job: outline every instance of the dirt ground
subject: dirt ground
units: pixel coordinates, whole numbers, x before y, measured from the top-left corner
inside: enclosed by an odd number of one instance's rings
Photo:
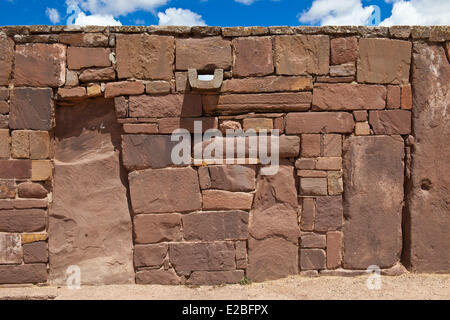
[[[350,277],[323,277],[311,278],[299,276],[295,276],[284,279],[262,283],[255,283],[248,285],[203,286],[199,287],[178,286],[140,285],[122,285],[91,287],[83,286],[78,290],[65,288],[28,286],[14,287],[0,286],[0,299],[55,299],[60,300],[75,299],[88,299],[101,300],[116,299],[127,300],[131,299],[170,300],[247,300],[258,299],[263,300],[270,299],[281,300],[285,299],[294,300],[325,299],[437,299],[450,300],[450,275],[420,275],[406,274],[398,277],[381,277],[381,290],[368,290],[367,285],[368,276]]]

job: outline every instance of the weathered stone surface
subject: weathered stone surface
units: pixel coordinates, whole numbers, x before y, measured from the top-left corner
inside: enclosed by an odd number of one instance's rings
[[[77,101],[84,99],[86,96],[86,88],[84,87],[76,87],[72,88],[59,88],[57,94],[57,96],[58,100]]]
[[[286,136],[284,135],[279,137],[279,154],[280,158],[294,158],[298,156],[300,151],[300,137],[296,136]]]
[[[144,93],[145,89],[144,83],[143,82],[135,81],[123,81],[121,82],[113,82],[106,84],[105,89],[105,98],[111,98],[123,95],[139,95]]]
[[[329,171],[328,174],[328,194],[331,195],[338,195],[343,193],[343,185],[342,172],[340,171]]]
[[[312,74],[321,75],[328,74],[329,70],[329,60],[330,44],[328,36],[321,36],[300,35],[296,36],[282,36],[274,37],[274,53],[275,65],[277,74],[288,75],[299,75]]]
[[[353,111],[353,116],[354,114],[355,121],[360,122],[364,122],[368,120],[368,111],[364,110],[360,111]]]
[[[327,179],[325,178],[301,178],[300,181],[300,195],[305,196],[314,196],[327,195]]]
[[[136,245],[134,252],[134,265],[136,268],[143,267],[161,267],[163,264],[166,256],[168,252],[168,244],[152,244],[150,245]]]
[[[306,197],[304,198],[299,198],[302,200],[300,200],[302,204],[300,222],[300,227],[302,231],[312,231],[314,228],[315,206],[315,198]]]
[[[401,99],[400,86],[389,85],[388,87],[387,85],[387,101],[386,105],[387,109],[396,109],[400,108],[401,103]]]
[[[66,46],[59,44],[41,44],[33,44],[17,45],[15,54],[14,83],[16,86],[57,87],[62,86],[65,82],[66,60]]]
[[[273,128],[273,120],[269,118],[245,118],[247,119],[243,119],[243,127],[244,131],[251,129],[256,130],[254,131],[258,132],[261,130],[266,130],[270,132]]]
[[[15,130],[11,132],[11,154],[13,158],[18,158],[16,159],[25,158],[23,159],[29,158],[30,151],[29,132],[24,130]]]
[[[384,135],[402,135],[411,133],[411,112],[407,110],[388,110],[384,111],[369,111],[369,122],[375,134]]]
[[[312,104],[314,110],[348,110],[371,109],[384,109],[386,105],[386,89],[384,86],[374,85],[348,84],[316,84],[314,88]]]
[[[11,129],[22,129],[45,130],[50,130],[52,126],[52,96],[53,94],[51,89],[17,88],[11,91],[11,108],[10,112],[9,125]]]
[[[209,37],[211,38],[196,39],[192,38],[188,39],[176,39],[176,70],[185,70],[192,69],[213,71],[216,69],[223,69],[227,70],[230,69],[232,61],[231,50],[231,42],[227,40],[224,40],[220,37]]]
[[[65,44],[73,46],[77,46],[84,47],[82,46],[91,47],[107,47],[108,45],[109,37],[101,33],[86,33],[68,33],[59,35],[59,42]]]
[[[124,133],[133,134],[157,134],[158,132],[158,125],[155,123],[141,123],[137,124],[131,123],[124,123],[123,126]]]
[[[53,204],[49,214],[49,229],[50,281],[54,284],[65,284],[67,277],[66,270],[71,265],[77,265],[81,268],[82,284],[87,285],[134,283],[132,248],[132,227],[127,198],[127,188],[122,182],[125,177],[121,171],[119,159],[120,139],[120,126],[117,124],[112,100],[97,99],[88,101],[75,107],[57,107],[56,121],[58,125],[56,131],[55,171],[53,195]]]
[[[11,153],[11,138],[8,129],[0,129],[0,158],[7,159],[10,157]]]
[[[371,131],[370,126],[368,122],[357,122],[355,126],[355,135],[360,136],[366,136],[371,134]]]
[[[0,178],[5,179],[27,179],[31,178],[31,161],[27,160],[0,160]]]
[[[67,48],[67,60],[68,68],[74,70],[78,70],[83,68],[96,67],[108,67],[111,65],[111,61],[109,59],[109,55],[111,52],[109,48],[95,48],[73,47],[72,46]]]
[[[40,283],[47,283],[47,269],[46,264],[31,264],[29,265],[13,265],[15,266],[8,265],[0,266],[0,284],[20,284],[31,283],[35,284]]]
[[[15,184],[14,181],[2,180],[4,181],[0,181],[0,199],[6,199],[10,198],[11,199],[15,198],[16,192]]]
[[[171,158],[172,149],[178,142],[172,142],[170,136],[166,135],[147,135],[142,134],[138,135],[122,135],[122,149],[123,163],[126,169],[130,171],[148,168],[163,168],[173,165]]]
[[[50,154],[50,137],[49,132],[45,131],[34,131],[34,130],[29,132],[30,136],[30,159],[36,160],[37,159],[44,159],[49,158]]]
[[[253,191],[255,188],[255,169],[252,167],[243,166],[239,165],[224,165],[222,166],[211,166],[207,169],[209,169],[210,181],[210,187],[214,189],[218,189],[239,192],[244,192]]]
[[[272,76],[261,78],[255,78],[235,79],[225,80],[222,85],[221,92],[228,93],[252,93],[275,92],[292,91],[292,92],[312,90],[313,87],[312,78],[306,77],[294,77]]]
[[[119,79],[131,78],[142,79],[153,79],[170,80],[173,76],[172,66],[174,61],[174,38],[170,36],[155,36],[149,35],[138,34],[134,35],[116,35],[116,42],[117,73]]]
[[[45,216],[45,211],[40,209],[29,209],[25,210],[0,210],[0,232],[10,232],[14,233],[29,232],[35,232],[44,230],[46,225]]]
[[[327,247],[326,251],[327,269],[337,269],[341,265],[342,261],[342,255],[343,237],[343,233],[338,231],[329,231],[326,236],[326,247]]]
[[[110,81],[115,79],[115,72],[113,67],[108,67],[110,68],[94,69],[87,69],[82,72],[79,77],[80,82],[93,82],[106,81]]]
[[[268,37],[262,37],[258,38],[238,38],[233,40],[234,56],[233,71],[233,75],[240,77],[255,76],[264,76],[273,73],[274,69],[272,55],[272,39]]]
[[[177,241],[181,240],[181,216],[177,214],[160,214],[154,215],[145,214],[143,215],[138,215],[134,217],[134,226],[135,242],[143,244],[156,243],[166,241]]]
[[[330,66],[330,75],[333,77],[343,77],[354,76],[356,73],[356,67],[354,62],[349,62],[351,63],[348,63],[337,65]]]
[[[166,117],[197,117],[202,115],[202,103],[200,95],[195,95],[185,94],[187,95],[175,94],[177,95],[153,96],[144,95],[140,96],[132,96],[129,100],[129,107],[130,117],[155,117],[159,118]]]
[[[278,278],[297,273],[298,269],[298,242],[299,232],[297,216],[297,211],[298,203],[294,175],[294,168],[289,165],[281,164],[276,175],[259,176],[257,186],[253,207],[250,213],[249,231],[250,235],[249,244],[249,262],[247,272],[247,276],[254,281],[261,281]]]
[[[2,33],[0,36],[0,85],[7,85],[9,81],[10,75],[12,70],[12,66],[14,55],[14,41],[10,38],[6,36]]]
[[[404,142],[399,136],[377,136],[375,137],[350,137],[344,141],[344,195],[344,214],[346,218],[343,228],[344,238],[344,250],[343,267],[351,269],[365,269],[371,265],[377,265],[382,268],[387,268],[392,266],[399,260],[402,246],[402,231],[401,224],[403,196],[404,168],[403,162],[404,154]]]
[[[41,184],[29,182],[25,182],[18,185],[18,193],[19,197],[24,198],[33,198],[42,199],[47,197],[47,192],[48,192]]]
[[[253,199],[253,195],[248,193],[238,193],[221,190],[204,190],[202,200],[203,206],[203,210],[250,210],[252,206]]]
[[[53,175],[53,169],[52,162],[49,160],[33,160],[32,163],[32,171],[31,180],[34,181],[44,181],[51,180]]]
[[[308,113],[289,113],[286,118],[286,133],[289,134],[314,133],[352,133],[354,126],[354,121],[351,114],[343,112],[310,112]]]
[[[327,134],[323,136],[323,156],[326,157],[341,157],[342,153],[342,137],[341,135],[333,134]]]
[[[75,71],[70,70],[66,69],[66,79],[65,86],[68,87],[75,87],[79,85],[78,73]]]
[[[331,40],[331,65],[337,65],[356,61],[358,54],[358,39],[355,37],[346,37],[342,38],[336,38]]]
[[[171,87],[169,82],[165,81],[154,81],[146,83],[146,93],[149,94],[166,94],[170,93],[170,89]]]
[[[300,252],[300,270],[319,270],[326,269],[326,258],[325,251],[321,249],[301,249]]]
[[[183,221],[184,239],[190,241],[205,241],[228,240],[246,240],[248,237],[248,213],[243,211],[221,211],[219,212],[212,212],[194,213],[183,216]]]
[[[155,269],[151,270],[141,270],[136,272],[136,284],[143,284],[174,285],[179,285],[182,281],[181,277],[178,276],[173,269],[166,270],[162,269]]]
[[[408,210],[405,236],[408,241],[405,249],[406,255],[406,263],[412,272],[435,272],[446,273],[450,272],[450,233],[448,232],[450,224],[449,206],[450,200],[450,177],[447,173],[449,169],[450,146],[448,142],[450,138],[448,105],[449,97],[448,85],[450,81],[450,66],[446,59],[444,50],[441,46],[415,43],[413,53],[412,85],[414,89],[413,96],[413,130],[416,142],[413,149],[412,158],[411,179],[408,192]]]
[[[342,169],[342,158],[340,157],[319,157],[321,158],[317,158],[316,165],[316,169],[321,170],[338,170]]]
[[[199,184],[197,172],[191,168],[169,168],[165,169],[150,169],[139,172],[133,172],[129,174],[131,201],[134,213],[154,213],[194,211],[201,208],[201,200]],[[156,185],[154,181],[160,182]]]
[[[358,82],[370,83],[393,84],[399,84],[408,83],[409,79],[411,55],[411,42],[399,40],[381,39],[369,39],[365,38],[359,40],[359,53],[357,67],[357,76]]]
[[[48,256],[47,243],[43,241],[38,241],[40,242],[35,242],[23,245],[23,248],[24,262],[28,264],[33,263],[44,263],[48,262]]]
[[[301,138],[302,138],[301,145],[301,156],[305,158],[312,158],[320,156],[321,152],[321,138],[320,134],[303,134]]]
[[[233,270],[236,268],[235,259],[235,253],[234,244],[231,242],[220,242],[204,243],[169,243],[169,255],[170,261],[178,274],[189,275],[190,272],[195,271],[222,271]]]
[[[216,96],[203,96],[203,102],[204,110],[208,113],[212,113],[231,114],[256,111],[266,112],[281,111],[305,111],[309,109],[313,95],[309,92],[301,92],[299,93],[284,93],[262,94],[236,94]]]
[[[233,270],[231,271],[194,271],[188,279],[187,284],[196,285],[210,285],[231,284],[236,284],[244,278],[244,270]]]
[[[21,235],[16,233],[12,234],[0,233],[0,264],[21,264],[22,262],[23,251],[21,241]]]
[[[411,85],[405,85],[401,87],[401,109],[410,110],[412,109],[412,89]]]
[[[327,231],[340,229],[343,223],[343,211],[342,196],[326,196],[322,197],[316,197],[316,211],[314,228],[316,231],[323,232]]]
[[[301,248],[325,248],[327,245],[327,241],[326,236],[322,234],[310,233],[303,233],[300,238],[300,242]]]

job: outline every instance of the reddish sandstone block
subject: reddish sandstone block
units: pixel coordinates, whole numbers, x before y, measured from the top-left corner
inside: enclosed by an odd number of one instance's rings
[[[331,65],[337,65],[356,61],[358,53],[358,41],[356,37],[346,37],[342,38],[336,38],[331,40]]]
[[[133,134],[157,134],[158,132],[158,125],[155,123],[138,124],[128,123],[124,123],[123,126],[124,133]]]
[[[348,63],[337,65],[330,66],[330,75],[333,77],[343,77],[354,76],[356,72],[356,67],[354,62],[349,62],[351,63]]]
[[[315,206],[315,202],[314,198],[301,198],[302,200],[302,209],[301,213],[300,226],[302,231],[312,231],[314,228]]]
[[[273,120],[269,118],[245,118],[247,119],[243,119],[243,127],[244,131],[251,129],[256,130],[254,131],[258,132],[261,130],[267,130],[269,133],[273,128]]]
[[[211,129],[218,129],[218,118],[209,117],[207,118],[164,118],[158,120],[159,129],[159,133],[164,134],[172,134],[175,130],[180,129],[185,129],[194,134],[194,128],[195,122],[201,122],[202,126],[202,132]]]
[[[169,82],[165,81],[154,81],[146,83],[146,93],[149,94],[169,94],[170,92],[171,86]]]
[[[319,170],[341,170],[342,168],[342,158],[340,157],[319,157],[321,158],[317,158],[316,165],[316,169]]]
[[[300,195],[303,196],[314,196],[327,195],[327,179],[325,178],[308,178],[304,177],[306,178],[300,178]]]
[[[154,96],[143,95],[141,96],[133,96],[129,98],[129,117],[149,117],[153,118],[174,117],[197,117],[202,115],[202,101],[200,95],[192,95],[188,94],[184,95],[180,94],[174,94],[176,95]]]
[[[383,86],[365,85],[357,84],[316,84],[314,88],[312,104],[314,110],[347,110],[370,109],[384,109],[386,105],[386,88]]]
[[[233,75],[238,77],[257,76],[262,76],[273,73],[274,69],[272,55],[272,38],[261,37],[263,38],[237,38],[232,41],[234,52]]]
[[[314,36],[306,35],[290,36],[278,36],[274,38],[274,55],[276,70],[277,74],[288,75],[300,75],[311,74],[324,75],[329,73],[329,56],[330,48],[328,36]]]
[[[369,83],[394,84],[403,84],[409,82],[412,43],[408,41],[384,39],[376,39],[364,38],[359,40],[359,54],[357,66],[357,78],[358,82]]]
[[[73,88],[59,88],[57,94],[58,99],[61,100],[73,100],[71,101],[81,100],[86,97],[86,88],[84,87],[75,87]]]
[[[166,256],[168,252],[168,244],[152,244],[150,245],[136,245],[134,252],[134,265],[136,268],[143,267],[161,267],[163,264]]]
[[[95,69],[87,69],[81,72],[79,79],[82,82],[91,82],[110,81],[115,80],[115,75],[116,77],[115,71],[113,67],[107,67],[109,68]]]
[[[0,210],[0,232],[11,232],[15,233],[30,232],[35,232],[44,230],[46,226],[45,210],[37,209],[26,209],[24,210]]]
[[[96,67],[108,67],[112,64],[108,56],[111,52],[109,48],[95,48],[73,47],[72,46],[67,48],[67,60],[68,68],[74,70],[78,70],[83,68]]]
[[[3,34],[1,34],[0,37],[0,85],[7,85],[9,81],[10,76],[12,69],[12,65],[14,54],[14,41],[10,38]]]
[[[210,212],[194,213],[183,216],[183,225],[184,239],[190,241],[206,241],[229,240],[246,240],[248,237],[248,220],[249,216],[248,212],[240,211],[225,211],[223,212]]]
[[[143,83],[138,81],[124,81],[122,82],[114,82],[106,84],[105,91],[105,98],[111,98],[123,95],[139,95],[144,93],[145,89],[145,87]]]
[[[322,234],[312,233],[303,233],[300,238],[300,244],[301,248],[325,248],[327,245],[327,240],[326,236]]]
[[[371,111],[369,114],[369,122],[375,134],[383,135],[406,134],[411,134],[411,112],[407,110],[388,110],[386,111]]]
[[[355,121],[360,122],[364,122],[368,120],[368,112],[365,110],[361,111],[361,110],[359,111],[353,111],[353,116],[354,114]]]
[[[299,177],[320,178],[327,177],[327,173],[326,171],[312,170],[299,170],[298,169],[297,174]]]
[[[35,284],[40,283],[45,283],[47,280],[47,269],[46,264],[32,264],[28,265],[0,265],[0,284],[14,284],[31,283]]]
[[[342,196],[327,196],[323,197],[316,197],[316,211],[314,231],[324,232],[331,230],[336,230],[342,227],[343,221],[343,213]]]
[[[227,191],[219,190],[204,190],[203,193],[203,210],[219,210],[223,209],[228,210],[250,210],[252,206],[253,199],[253,195],[248,193],[235,193]]]
[[[7,129],[0,129],[0,158],[9,158],[11,153],[10,150],[11,138],[9,134],[9,130]]]
[[[52,162],[49,160],[33,160],[32,163],[32,173],[31,177],[32,181],[44,181],[51,180],[53,175],[53,169]]]
[[[321,270],[326,268],[326,258],[325,251],[321,249],[304,249],[300,250],[300,270],[304,271],[305,270]]]
[[[148,284],[169,285],[178,285],[182,283],[182,278],[177,275],[173,269],[166,270],[164,269],[152,269],[148,270],[140,270],[136,272],[136,284]]]
[[[5,101],[0,101],[0,114],[8,114],[9,112],[9,103]]]
[[[327,266],[328,269],[335,269],[341,266],[342,261],[343,233],[338,231],[329,231],[326,236],[326,244],[327,248],[326,252]]]
[[[62,86],[65,82],[66,60],[66,46],[59,44],[45,44],[38,43],[34,44],[17,45],[15,54],[14,85],[19,86],[54,87]]]
[[[279,154],[280,158],[295,158],[299,155],[300,149],[300,137],[296,136],[286,136],[284,135],[279,137]]]
[[[207,38],[197,39],[192,38],[186,39],[176,39],[176,70],[187,70],[191,68],[199,70],[207,70],[212,71],[219,68],[227,70],[230,69],[232,61],[231,50],[231,42],[227,40],[224,40],[220,37],[211,37]]]
[[[30,158],[33,159],[45,159],[49,158],[50,154],[50,137],[48,132],[46,131],[31,131],[29,132],[30,136]]]
[[[47,197],[47,195],[48,191],[41,185],[42,184],[29,182],[25,182],[18,185],[18,193],[19,197],[24,198],[31,198],[42,199]]]
[[[128,99],[124,97],[118,97],[114,98],[114,103],[116,112],[116,116],[119,118],[124,118],[128,116],[128,107],[129,109]]]
[[[52,126],[52,96],[53,94],[51,89],[15,88],[11,94],[11,108],[10,112],[9,125],[11,129],[21,129],[44,130],[50,130]]]
[[[59,34],[59,42],[65,44],[72,46],[83,47],[108,47],[109,37],[101,33],[67,33],[65,34]]]
[[[369,124],[366,120],[366,122],[357,122],[355,128],[355,135],[358,136],[367,136],[371,133]]]
[[[177,214],[144,214],[135,216],[133,221],[135,238],[136,243],[143,244],[147,244],[168,241],[177,241],[181,240],[181,216]]]
[[[310,158],[319,157],[321,152],[321,138],[320,134],[303,134],[301,137],[301,157],[306,158]]]
[[[0,160],[0,179],[27,179],[31,178],[31,161],[27,160]]]
[[[312,158],[301,158],[297,160],[295,164],[296,168],[299,169],[311,170],[315,169],[315,166],[316,160]]]
[[[7,199],[7,198],[11,199],[15,198],[16,192],[15,184],[14,181],[2,180],[0,180],[0,199]]]
[[[43,241],[38,241],[40,242],[35,242],[23,245],[23,249],[24,261],[26,264],[35,263],[44,263],[48,262],[48,254],[47,243]]]
[[[327,134],[323,136],[323,156],[326,157],[341,157],[342,153],[342,137],[341,135],[333,134]]]
[[[244,270],[232,270],[230,271],[194,271],[189,278],[190,279],[186,282],[191,285],[211,285],[232,284],[236,284],[244,278]]]
[[[238,165],[225,165],[221,166],[209,166],[210,182],[210,187],[214,189],[218,189],[237,192],[246,192],[253,191],[256,185],[255,181],[255,177],[256,173],[254,168]]]
[[[410,110],[412,109],[412,92],[411,85],[406,85],[401,87],[401,109]]]
[[[351,114],[343,112],[310,112],[308,113],[289,113],[286,117],[286,133],[289,134],[316,133],[352,133],[354,126],[354,121]]]
[[[251,93],[274,92],[292,91],[292,92],[312,90],[313,87],[312,78],[306,77],[292,77],[272,76],[268,76],[270,77],[258,78],[232,79],[224,81],[220,92],[229,93]]]
[[[396,109],[400,108],[401,101],[400,86],[396,86],[391,85],[387,86],[387,102],[386,107],[389,109]]]

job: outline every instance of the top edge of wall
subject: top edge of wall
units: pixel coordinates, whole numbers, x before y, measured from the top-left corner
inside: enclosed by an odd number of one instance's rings
[[[212,36],[235,37],[275,35],[294,35],[298,34],[311,35],[355,36],[368,37],[381,37],[405,39],[421,39],[441,42],[450,40],[450,26],[403,26],[381,27],[353,26],[325,26],[321,27],[301,26],[292,27],[284,26],[258,27],[222,27],[206,26],[202,27],[172,26],[86,26],[61,26],[35,25],[33,26],[6,26],[0,27],[0,31],[10,36],[19,35],[65,33],[69,32],[80,33],[121,33],[125,34],[136,33],[140,33],[160,35],[185,36],[207,37]]]

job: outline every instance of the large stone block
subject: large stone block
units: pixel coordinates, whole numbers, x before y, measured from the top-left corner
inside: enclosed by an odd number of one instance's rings
[[[350,110],[373,109],[384,109],[386,105],[386,89],[384,86],[376,85],[346,84],[318,84],[314,86],[312,106],[314,110]]]
[[[343,260],[344,268],[353,269],[365,269],[371,265],[376,265],[382,268],[389,268],[399,261],[402,247],[402,228],[401,223],[402,219],[404,172],[404,143],[400,136],[354,137],[344,140],[344,212],[345,220],[343,228],[344,238],[344,256]]]
[[[52,97],[53,93],[51,89],[15,88],[11,93],[11,106],[9,123],[10,129],[22,129],[45,130],[50,130],[52,127],[52,108],[53,104]]]
[[[233,39],[234,56],[233,75],[240,77],[255,76],[262,76],[273,73],[274,69],[272,55],[272,39],[268,37],[255,38],[251,37],[249,38],[241,38]]]
[[[135,214],[144,213],[154,213],[177,212],[195,211],[201,208],[201,199],[198,176],[196,171],[191,168],[169,168],[165,169],[150,169],[138,172],[133,172],[129,174],[131,202]]]
[[[111,60],[110,62],[109,56],[111,52],[109,48],[95,48],[73,47],[69,47],[67,50],[67,60],[68,68],[74,70],[78,70],[83,68],[94,67],[107,67],[111,65]]]
[[[12,66],[14,54],[14,41],[2,33],[0,36],[0,85],[7,85],[9,81],[10,75],[12,70]]]
[[[36,43],[34,44],[17,45],[16,50],[15,57],[14,80],[15,86],[56,87],[62,86],[65,82],[66,62],[66,46],[59,44],[46,44]]]
[[[393,84],[401,84],[409,82],[411,55],[411,42],[399,40],[362,38],[359,42],[359,53],[357,65],[357,78],[358,82],[370,83]]]
[[[231,42],[227,40],[224,40],[220,37],[209,37],[211,38],[193,39],[195,38],[183,39],[176,39],[176,70],[185,70],[192,69],[213,71],[215,69],[230,69],[232,61],[231,48]]]
[[[415,143],[412,152],[411,179],[408,192],[408,210],[405,229],[406,233],[405,264],[414,272],[429,272],[450,273],[450,216],[449,212],[450,190],[449,160],[450,156],[450,115],[448,109],[450,98],[448,87],[450,80],[450,67],[444,49],[439,45],[431,45],[423,43],[415,43],[413,50],[412,84],[413,88],[413,130],[415,137]]]
[[[407,110],[385,110],[381,111],[369,111],[369,122],[375,134],[384,135],[405,135],[411,133],[411,112]]]
[[[296,36],[289,35],[285,36],[276,36],[274,42],[274,53],[275,65],[277,74],[288,75],[300,75],[311,74],[324,75],[329,73],[329,62],[330,44],[328,36],[322,36],[300,35]]]
[[[255,169],[252,167],[243,166],[239,165],[223,165],[219,166],[212,166],[208,167],[209,171],[210,183],[210,187],[213,189],[218,189],[239,192],[244,192],[253,191],[255,188]]]
[[[310,112],[308,113],[289,113],[286,118],[286,133],[289,134],[316,133],[350,133],[353,131],[355,124],[352,114],[343,112]]]
[[[134,252],[134,264],[136,268],[143,267],[161,267],[163,264],[166,256],[168,252],[168,244],[153,244],[151,245],[136,245]]]
[[[0,210],[0,232],[18,233],[27,232],[35,232],[44,230],[46,226],[45,210],[37,209],[26,209],[22,210]]]
[[[130,117],[153,117],[157,118],[172,117],[197,117],[202,115],[202,101],[200,95],[192,95],[188,94],[184,95],[180,94],[175,95],[155,96],[141,95],[143,96],[132,96],[129,100],[129,109]]]
[[[82,285],[96,285],[134,283],[132,226],[127,197],[126,177],[120,166],[120,126],[116,120],[113,100],[96,99],[88,101],[75,107],[58,107],[56,115],[56,134],[53,204],[49,214],[49,228],[50,280],[52,284],[65,284],[67,277],[66,271],[69,266],[76,265],[80,267]]]
[[[0,179],[27,179],[31,178],[31,161],[27,160],[0,160]]]
[[[344,64],[345,63],[352,62],[356,61],[358,53],[358,39],[355,37],[344,37],[342,38],[335,38],[330,41],[331,45],[331,64],[336,65]]]
[[[178,241],[182,239],[181,226],[181,216],[177,214],[145,214],[143,215],[138,215],[134,217],[134,228],[135,242],[143,244],[157,243],[165,241]]]
[[[116,49],[117,67],[118,79],[125,79],[134,78],[139,79],[154,79],[169,80],[173,77],[174,47],[174,38],[170,36],[157,36],[138,34],[140,35],[116,35]]]
[[[47,283],[47,268],[46,264],[29,264],[27,265],[8,265],[0,266],[0,284],[30,284]]]

